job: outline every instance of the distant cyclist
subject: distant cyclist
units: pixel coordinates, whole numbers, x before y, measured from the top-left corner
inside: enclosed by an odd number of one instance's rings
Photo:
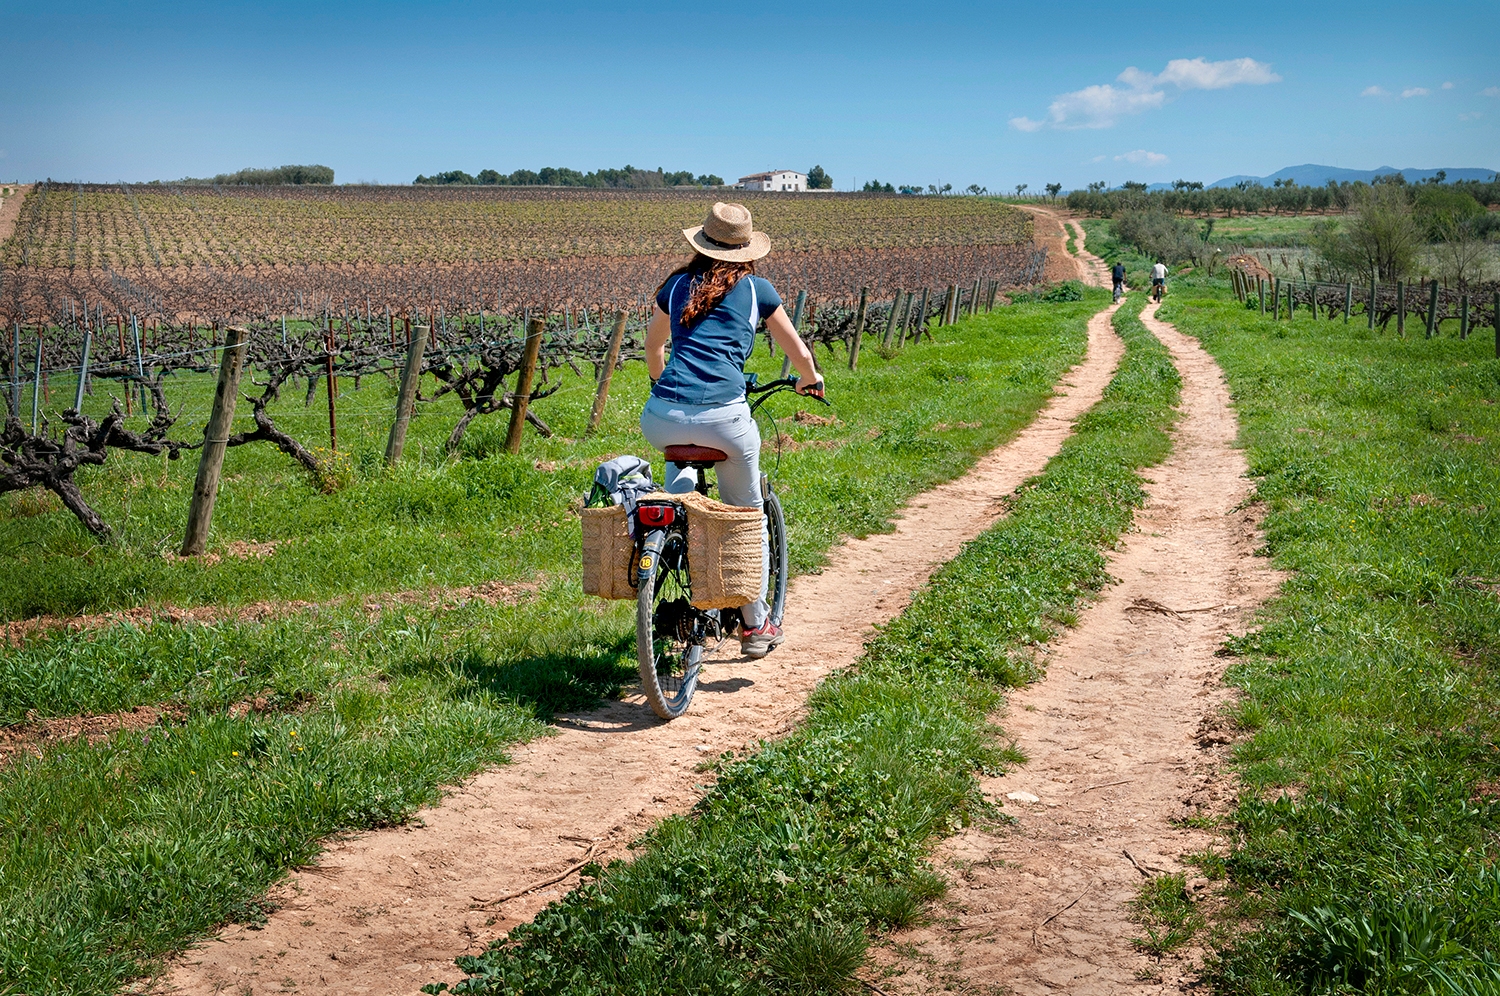
[[[1164,263],[1158,261],[1151,270],[1152,298],[1159,302],[1164,292],[1165,282],[1167,275],[1167,268]]]
[[[1126,268],[1122,262],[1118,262],[1113,265],[1111,272],[1113,285],[1113,300],[1118,302],[1124,293],[1124,287],[1126,272]]]

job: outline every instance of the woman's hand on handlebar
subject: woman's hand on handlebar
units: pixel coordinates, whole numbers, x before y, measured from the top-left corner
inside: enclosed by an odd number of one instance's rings
[[[820,374],[814,382],[799,382],[796,386],[795,390],[799,395],[812,396],[823,400],[825,395],[824,379]]]

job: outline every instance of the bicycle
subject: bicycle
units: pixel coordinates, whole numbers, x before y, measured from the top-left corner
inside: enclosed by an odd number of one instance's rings
[[[654,494],[645,497],[634,511],[638,552],[635,565],[637,592],[637,651],[643,690],[654,712],[663,719],[673,719],[685,713],[697,687],[704,650],[721,646],[739,625],[738,610],[697,609],[690,604],[691,582],[687,557],[686,508],[670,501],[670,495]],[[762,472],[760,480],[769,546],[769,577],[766,594],[770,620],[780,626],[784,613],[789,569],[784,513],[768,476]],[[708,471],[729,457],[721,450],[693,445],[675,445],[664,448],[666,460],[697,470],[696,492],[709,495]],[[746,374],[746,391],[753,415],[774,394],[796,389],[798,378],[794,376],[759,385],[754,374]],[[730,615],[727,624],[720,612]]]

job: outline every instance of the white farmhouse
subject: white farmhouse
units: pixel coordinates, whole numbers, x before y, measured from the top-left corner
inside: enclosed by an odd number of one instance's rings
[[[759,191],[807,191],[807,175],[793,171],[772,171],[753,174],[739,178],[736,185],[739,189]]]

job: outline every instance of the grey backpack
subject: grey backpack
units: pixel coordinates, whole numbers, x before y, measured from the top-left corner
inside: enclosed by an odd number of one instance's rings
[[[596,471],[590,494],[586,503],[588,507],[604,507],[612,504],[624,506],[628,514],[633,512],[640,497],[657,490],[651,476],[650,464],[641,458],[631,455],[621,455],[601,464]]]

